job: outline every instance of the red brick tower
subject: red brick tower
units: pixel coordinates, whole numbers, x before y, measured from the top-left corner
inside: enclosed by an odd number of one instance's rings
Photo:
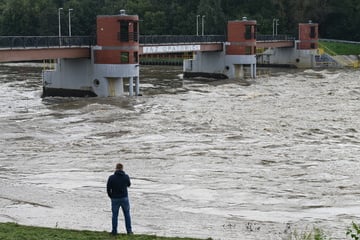
[[[225,61],[228,76],[234,78],[244,78],[244,67],[250,66],[250,76],[255,79],[256,75],[256,28],[257,22],[254,20],[249,20],[245,17],[240,21],[229,21],[227,27],[227,38],[225,54],[226,54]]]
[[[101,16],[97,16],[97,45],[94,49],[94,63],[95,89],[103,96],[121,96],[124,91],[124,80],[128,81],[129,93],[132,97],[134,89],[134,79],[136,95],[140,94],[139,93],[139,19],[137,15],[126,15],[125,10],[121,10],[119,15]]]
[[[102,50],[96,51],[95,60],[95,64],[133,64],[138,63],[139,35],[139,29],[138,25],[139,19],[137,15],[125,15],[123,12],[122,14],[113,16],[97,16],[97,45],[102,47]]]
[[[312,23],[311,21],[308,23],[300,23],[299,26],[299,38],[298,49],[303,50],[317,49],[318,47],[318,24],[316,23]]]
[[[257,22],[254,20],[248,20],[244,17],[242,21],[229,21],[227,27],[227,37],[228,45],[226,49],[226,55],[252,55],[256,54],[256,26]]]

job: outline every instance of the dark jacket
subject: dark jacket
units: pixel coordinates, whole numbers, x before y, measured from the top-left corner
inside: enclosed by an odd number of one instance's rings
[[[117,170],[114,174],[109,177],[107,183],[107,193],[110,198],[121,198],[128,197],[128,194],[127,187],[130,187],[131,184],[129,176],[123,171],[121,170]]]

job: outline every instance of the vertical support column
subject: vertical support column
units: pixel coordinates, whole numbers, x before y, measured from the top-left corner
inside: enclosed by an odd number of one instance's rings
[[[244,79],[245,75],[244,70],[244,66],[242,63],[240,66],[240,71],[239,75],[240,79]]]
[[[253,77],[254,79],[254,64],[251,64],[250,66],[250,70],[251,74],[250,74],[252,79]]]
[[[129,80],[129,96],[133,96],[134,85],[133,78],[134,77],[130,77]]]
[[[140,82],[139,77],[136,77],[136,96],[139,96],[140,92],[139,93],[140,86]]]
[[[257,76],[256,72],[257,74],[257,65],[255,64],[253,65],[254,69],[253,78],[256,78]]]

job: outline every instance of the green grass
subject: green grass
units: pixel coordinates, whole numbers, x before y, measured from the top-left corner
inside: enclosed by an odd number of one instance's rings
[[[300,232],[302,233],[297,233],[297,231],[293,232],[287,239],[288,240],[331,240],[331,239],[327,237],[325,233],[320,229],[318,228],[314,228],[314,229],[310,231]]]
[[[0,239],[3,240],[198,240],[200,239],[188,238],[175,238],[161,237],[149,235],[136,235],[138,234],[130,235],[120,234],[116,236],[111,236],[108,232],[88,231],[67,230],[65,229],[52,228],[36,227],[19,225],[14,223],[0,223]],[[211,240],[210,238],[207,240]]]
[[[360,44],[343,43],[329,42],[323,41],[319,41],[319,46],[320,48],[324,48],[325,52],[329,53],[331,55],[360,55]]]
[[[15,223],[0,223],[0,240],[201,240],[193,238],[161,237],[153,235],[128,235],[122,234],[115,236],[111,236],[108,232],[90,231],[69,230],[65,229],[28,226],[19,225]],[[309,231],[299,232],[295,231],[290,233],[287,238],[282,238],[289,240],[331,240],[320,228],[315,228]],[[347,230],[346,235],[354,240],[360,240],[360,225],[353,222],[351,226]],[[210,237],[206,240],[212,240]]]

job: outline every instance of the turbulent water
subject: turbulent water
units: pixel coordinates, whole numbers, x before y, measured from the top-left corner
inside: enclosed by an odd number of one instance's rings
[[[355,70],[279,70],[263,74],[247,86],[237,81],[194,81],[181,79],[179,67],[141,67],[141,97],[97,98],[41,98],[41,66],[30,64],[0,65],[0,150],[0,222],[10,221],[28,225],[109,231],[111,223],[110,202],[106,195],[105,183],[116,163],[121,161],[132,180],[132,186],[129,190],[134,233],[221,239],[285,239],[318,226],[332,239],[345,239],[347,227],[353,222],[360,222],[360,189],[359,185],[360,159],[360,72]],[[123,220],[120,216],[119,230],[124,232]]]

